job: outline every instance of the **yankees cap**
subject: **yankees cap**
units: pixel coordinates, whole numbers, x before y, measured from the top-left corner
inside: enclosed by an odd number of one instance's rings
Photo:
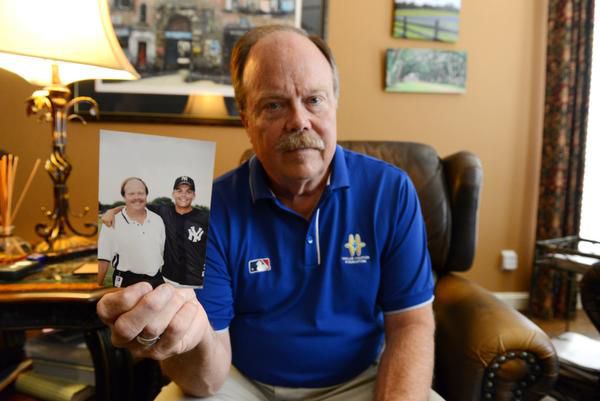
[[[181,176],[176,179],[174,184],[173,189],[177,189],[178,185],[184,184],[189,185],[190,189],[195,192],[195,186],[194,182],[192,178],[188,176]]]

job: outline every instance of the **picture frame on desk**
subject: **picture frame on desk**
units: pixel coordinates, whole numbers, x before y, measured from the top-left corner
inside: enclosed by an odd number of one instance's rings
[[[224,0],[196,0],[197,5],[183,6],[176,0],[169,0],[160,2],[150,1],[137,7],[131,0],[110,0],[111,20],[120,43],[131,62],[142,77],[139,81],[87,81],[73,84],[74,96],[90,96],[98,102],[100,109],[100,121],[111,121],[181,123],[224,126],[242,126],[234,99],[229,72],[230,52],[238,38],[254,26],[276,23],[299,26],[310,34],[326,38],[328,0],[286,0],[277,2]],[[76,112],[85,117],[89,115],[87,106],[77,106]]]

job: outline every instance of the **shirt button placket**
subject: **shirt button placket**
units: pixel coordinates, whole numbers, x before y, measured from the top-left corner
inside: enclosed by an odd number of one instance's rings
[[[305,237],[305,262],[307,266],[317,266],[316,240],[313,233],[314,231],[314,225],[311,224]]]

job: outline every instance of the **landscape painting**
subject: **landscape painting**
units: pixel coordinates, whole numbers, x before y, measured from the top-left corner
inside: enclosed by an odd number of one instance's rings
[[[394,0],[394,7],[393,36],[398,38],[447,42],[456,42],[458,38],[459,24],[459,16],[461,4],[461,0]]]
[[[428,49],[388,49],[386,61],[386,79],[385,90],[389,92],[447,93],[464,93],[466,86],[467,56],[465,52]]]

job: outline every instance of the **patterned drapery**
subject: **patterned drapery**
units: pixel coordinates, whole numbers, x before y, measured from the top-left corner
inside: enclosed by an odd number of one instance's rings
[[[537,240],[561,237],[578,234],[582,194],[591,64],[594,10],[594,0],[549,0],[545,109],[537,230]],[[531,309],[534,314],[545,317],[564,316],[567,311],[565,297],[567,277],[554,271],[540,269],[534,273],[532,285]]]

